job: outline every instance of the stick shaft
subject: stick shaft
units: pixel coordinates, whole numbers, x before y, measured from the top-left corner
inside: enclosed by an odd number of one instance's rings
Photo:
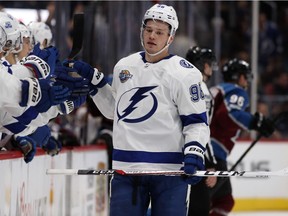
[[[114,174],[123,175],[132,175],[136,176],[153,175],[177,176],[186,175],[183,170],[159,171],[136,171],[114,170],[90,170],[78,169],[80,170],[74,169],[48,169],[46,173],[48,174],[55,175],[59,174],[60,175],[116,175]],[[245,177],[262,178],[266,178],[270,176],[284,176],[288,177],[288,168],[278,171],[222,171],[198,171],[192,176],[198,176],[207,177],[211,176],[222,177]]]
[[[68,59],[74,59],[75,56],[79,53],[82,48],[83,39],[84,29],[84,14],[82,13],[77,13],[79,14],[74,14],[73,21],[73,43],[71,51],[68,57]]]

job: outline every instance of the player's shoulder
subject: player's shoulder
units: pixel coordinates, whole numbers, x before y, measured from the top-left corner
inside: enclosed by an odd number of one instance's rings
[[[231,83],[223,83],[219,85],[223,93],[226,97],[229,97],[233,95],[237,95],[238,97],[242,97],[247,101],[249,101],[249,99],[247,91],[241,87],[235,84]]]
[[[167,64],[165,61],[165,67],[166,67],[168,72],[176,77],[180,78],[191,77],[202,77],[202,75],[201,73],[195,66],[185,59],[184,58],[177,55],[171,55],[169,59],[165,59],[167,60]]]
[[[140,60],[141,61],[142,61],[142,57],[141,53],[143,52],[138,52],[134,53],[120,59],[116,64],[116,66],[125,65],[131,65],[138,64]]]

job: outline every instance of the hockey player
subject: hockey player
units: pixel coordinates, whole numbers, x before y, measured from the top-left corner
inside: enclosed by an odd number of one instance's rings
[[[3,78],[10,73],[15,75],[19,78],[25,79],[21,87],[26,88],[33,93],[37,93],[34,89],[38,86],[36,85],[47,84],[42,86],[46,88],[44,92],[51,88],[52,81],[43,79],[49,76],[50,68],[54,72],[57,82],[53,82],[55,86],[51,90],[49,95],[45,96],[41,107],[39,105],[28,108],[21,101],[22,108],[18,105],[13,103],[13,107],[9,107],[9,110],[5,110],[5,106],[1,108],[0,117],[1,115],[1,124],[0,131],[5,133],[6,135],[17,134],[16,140],[20,145],[21,149],[25,156],[25,161],[29,162],[32,160],[36,150],[36,144],[28,137],[22,135],[27,135],[35,131],[40,126],[47,124],[51,118],[53,118],[58,115],[60,111],[65,114],[69,112],[75,103],[78,102],[78,98],[73,99],[70,104],[66,99],[71,98],[70,95],[71,91],[75,90],[75,86],[80,84],[78,81],[82,82],[82,78],[75,78],[65,75],[68,68],[63,67],[57,68],[56,73],[54,71],[56,60],[58,53],[53,47],[41,50],[36,46],[33,53],[39,56],[31,55],[26,58],[22,64],[15,68],[16,65],[11,65],[6,61],[4,61],[1,70]],[[16,50],[20,47],[18,42],[20,37],[18,22],[11,16],[8,13],[0,12],[0,26],[3,34],[3,38],[6,38],[6,41],[1,48],[2,51],[8,54]],[[30,147],[27,152],[27,148],[21,148],[28,139]],[[47,96],[48,96],[53,98],[55,93],[58,98],[52,99],[57,102],[52,103]],[[28,77],[42,78],[39,82],[35,79],[29,82]],[[49,65],[40,58],[38,56],[44,57],[49,64]],[[42,130],[42,133],[50,134],[50,131]],[[83,81],[84,85],[78,86],[79,88],[84,86],[86,81]],[[41,148],[45,143],[40,142]],[[60,110],[55,106],[52,105],[59,105]],[[5,94],[6,88],[1,92]],[[68,88],[63,87],[62,85],[68,86]],[[29,87],[32,84],[36,86]],[[37,117],[37,121],[33,120]],[[15,78],[15,83],[18,81]],[[82,103],[86,100],[84,99]]]
[[[45,48],[51,45],[51,44],[53,37],[52,32],[49,26],[44,22],[39,22],[33,21],[28,24],[28,26],[30,29],[32,33],[32,44],[33,46],[37,44],[38,43],[40,43],[40,48]]]
[[[31,51],[32,49],[32,43],[31,45],[32,39],[32,37],[31,32],[26,25],[20,22],[19,25],[20,35],[21,33],[20,41],[20,45],[18,49],[13,50],[5,56],[5,58],[9,63],[11,65],[16,64],[20,64],[20,60],[24,59],[25,56],[26,58]]]
[[[0,64],[0,89],[1,94],[0,107],[6,110],[11,113],[13,108],[26,107],[34,106],[40,112],[44,112],[48,110],[51,106],[62,102],[69,97],[71,93],[69,89],[65,87],[61,86],[51,86],[49,80],[44,80],[39,81],[33,78],[21,79],[21,80],[12,75],[10,70],[2,64]],[[8,14],[4,12],[0,12],[0,53],[4,54],[16,49],[20,46],[20,32],[18,27],[18,22],[15,18]],[[36,69],[42,68],[42,72],[38,72],[44,74],[45,72],[46,65],[42,65]]]
[[[211,49],[205,48],[201,48],[198,46],[194,46],[187,51],[186,55],[186,59],[195,66],[201,71],[203,76],[202,89],[205,96],[206,106],[207,111],[210,122],[213,111],[214,102],[211,94],[206,84],[206,83],[210,78],[215,70],[217,70],[217,64],[215,55]],[[191,186],[190,198],[188,215],[192,216],[196,215],[207,216],[209,215],[210,203],[210,199],[209,188],[213,188],[216,183],[217,179],[216,177],[207,177],[209,178],[204,178],[197,184]],[[214,155],[213,149],[209,141],[206,146],[205,159],[205,164],[206,170],[215,170],[216,162]]]
[[[188,174],[193,174],[197,170],[203,170],[205,146],[209,139],[210,134],[207,119],[205,102],[203,93],[201,89],[202,76],[200,71],[183,58],[169,53],[168,49],[174,38],[179,25],[176,12],[173,7],[161,4],[156,4],[144,13],[141,29],[141,40],[144,51],[138,52],[122,59],[114,66],[112,88],[105,82],[104,75],[84,62],[75,61],[74,66],[82,76],[91,81],[91,94],[99,110],[108,118],[113,119],[113,168],[127,170],[178,170],[182,168]],[[178,176],[141,176],[135,177],[116,175],[111,180],[110,216],[124,216],[131,215],[136,216],[145,215],[151,199],[151,207],[152,215],[164,216],[187,215],[187,204],[188,184],[197,184],[202,178],[193,176],[186,177]]]
[[[214,99],[214,111],[210,125],[211,135],[211,142],[217,162],[216,169],[219,170],[227,170],[227,158],[234,146],[235,142],[239,135],[241,130],[255,130],[267,137],[273,133],[274,129],[274,125],[271,120],[265,118],[262,114],[257,112],[253,115],[246,111],[249,104],[249,100],[247,92],[248,85],[252,78],[252,74],[248,63],[240,59],[235,58],[227,62],[223,67],[222,71],[224,83],[222,83],[210,89]],[[218,179],[216,186],[210,191],[211,195],[211,207],[210,216],[222,216],[227,215],[232,209],[234,205],[234,200],[232,194],[232,190],[230,180]],[[226,181],[222,184],[220,181]],[[220,188],[216,187],[221,184]]]

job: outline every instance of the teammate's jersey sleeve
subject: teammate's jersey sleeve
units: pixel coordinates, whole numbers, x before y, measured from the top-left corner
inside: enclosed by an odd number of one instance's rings
[[[22,84],[20,80],[16,77],[6,72],[8,71],[1,65],[0,68],[0,90],[1,94],[0,101],[0,106],[6,109],[9,109],[9,107],[18,107],[21,100],[21,90]]]

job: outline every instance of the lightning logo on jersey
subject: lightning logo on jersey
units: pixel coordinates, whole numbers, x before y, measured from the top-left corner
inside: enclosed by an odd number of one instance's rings
[[[156,96],[150,91],[153,89],[157,87],[158,86],[151,86],[149,87],[137,87],[125,92],[124,93],[120,98],[117,105],[117,111],[118,121],[123,120],[124,122],[131,123],[136,123],[144,121],[151,117],[155,112],[156,111],[158,106],[158,102]],[[141,112],[138,112],[137,109],[141,109]],[[129,103],[126,102],[128,101]]]

